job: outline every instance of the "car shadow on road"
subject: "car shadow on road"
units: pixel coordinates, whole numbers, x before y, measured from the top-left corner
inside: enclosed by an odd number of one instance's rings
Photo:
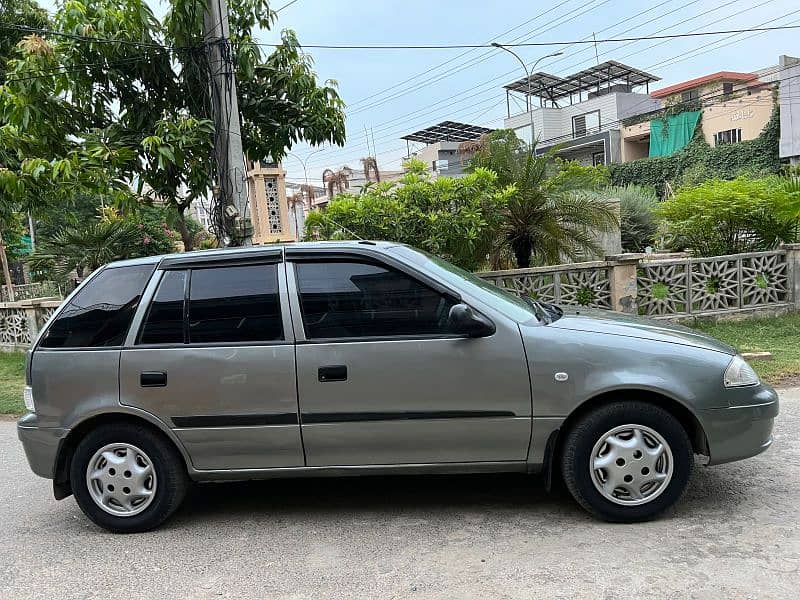
[[[579,512],[566,491],[560,488],[547,493],[542,478],[515,474],[470,475],[419,475],[292,479],[194,485],[176,518],[205,519],[214,515],[251,514],[256,510],[271,514],[301,512],[308,515],[317,512],[328,514],[338,510],[351,514],[355,511],[372,512],[386,512],[449,509],[471,510],[485,508],[552,512],[564,510],[565,505],[569,511]]]
[[[292,479],[278,479],[261,481],[213,483],[193,486],[173,522],[180,525],[211,520],[228,520],[232,515],[250,519],[259,515],[290,516],[301,514],[311,517],[340,513],[351,517],[355,514],[406,514],[455,511],[505,511],[537,518],[551,518],[555,516],[576,520],[592,520],[576,503],[559,480],[548,493],[541,477],[518,474],[476,474],[472,475],[422,475]],[[733,507],[748,496],[741,483],[734,485],[720,469],[698,467],[695,471],[687,494],[670,514],[676,517]]]

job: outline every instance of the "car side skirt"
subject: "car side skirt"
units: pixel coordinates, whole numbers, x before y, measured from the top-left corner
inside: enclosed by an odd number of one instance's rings
[[[190,470],[190,477],[196,482],[213,481],[237,481],[282,478],[311,477],[338,477],[372,475],[450,474],[487,473],[517,472],[526,474],[531,467],[526,461],[501,461],[495,462],[432,463],[388,465],[371,465],[303,467],[256,469],[214,470]]]

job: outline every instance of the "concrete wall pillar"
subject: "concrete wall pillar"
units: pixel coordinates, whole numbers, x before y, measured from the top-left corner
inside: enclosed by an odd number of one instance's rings
[[[800,310],[800,243],[794,243],[790,244],[784,244],[780,247],[786,251],[787,272],[789,295],[790,293],[789,301],[793,303],[795,310]]]
[[[643,254],[619,254],[605,257],[610,263],[609,274],[612,310],[630,314],[638,314],[637,297],[638,293],[637,278],[637,269]]]

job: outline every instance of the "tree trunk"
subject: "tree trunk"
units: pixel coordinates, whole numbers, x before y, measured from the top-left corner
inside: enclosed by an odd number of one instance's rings
[[[184,251],[191,251],[194,249],[193,238],[188,229],[185,218],[185,214],[186,206],[178,206],[178,228],[184,247]]]
[[[14,288],[10,273],[5,246],[2,235],[0,231],[0,260],[2,263],[3,276],[7,291],[9,301],[14,302],[15,298]]]
[[[512,250],[515,256],[516,263],[518,268],[529,268],[531,263],[532,244],[530,240],[526,238],[514,240],[511,244]]]

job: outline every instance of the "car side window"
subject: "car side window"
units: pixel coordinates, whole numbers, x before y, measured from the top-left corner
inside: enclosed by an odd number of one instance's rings
[[[278,286],[278,272],[276,264],[243,266],[196,269],[191,271],[188,313],[188,331],[190,343],[236,342],[260,342],[283,340],[283,333]]]
[[[185,342],[184,327],[184,302],[187,271],[164,271],[164,273],[151,303],[138,340],[138,344],[181,344]]]
[[[87,283],[68,304],[49,327],[39,345],[45,348],[109,347],[122,345],[145,286],[155,268],[153,264],[106,268]]]
[[[297,283],[305,334],[308,339],[405,336],[447,334],[449,310],[456,303],[455,299],[440,293],[405,273],[386,266],[365,262],[347,261],[296,262]]]

